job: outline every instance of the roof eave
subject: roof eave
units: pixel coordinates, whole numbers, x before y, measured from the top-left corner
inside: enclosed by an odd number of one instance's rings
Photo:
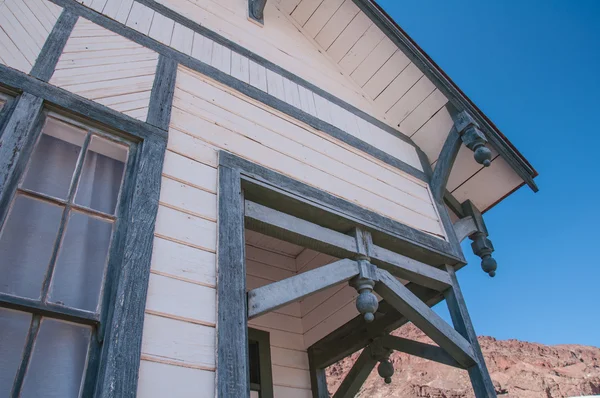
[[[446,74],[415,42],[374,0],[353,0],[356,5],[379,27],[438,88],[459,111],[467,110],[478,121],[490,143],[513,169],[533,191],[537,192],[538,188],[533,179],[539,174],[528,161],[498,128],[494,124],[462,91]]]

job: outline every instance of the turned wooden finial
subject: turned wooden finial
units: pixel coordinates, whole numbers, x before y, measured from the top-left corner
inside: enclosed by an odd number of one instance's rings
[[[464,111],[457,114],[454,118],[455,126],[464,144],[474,152],[474,157],[477,162],[485,167],[487,167],[491,165],[492,152],[486,145],[488,141],[484,134],[481,130],[479,125],[471,115],[468,112]]]
[[[359,295],[356,300],[356,307],[359,313],[363,315],[366,322],[369,323],[375,319],[375,312],[377,311],[379,302],[373,291],[377,277],[377,267],[370,263],[370,255],[373,245],[371,233],[361,228],[356,228],[352,231],[356,241],[357,253],[355,259],[359,266],[359,274],[349,283],[358,291]]]

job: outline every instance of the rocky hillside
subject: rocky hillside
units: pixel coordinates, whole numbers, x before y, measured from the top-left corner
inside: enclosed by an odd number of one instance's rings
[[[513,340],[500,341],[490,337],[480,337],[479,340],[498,395],[503,398],[551,398],[600,395],[600,348],[575,345],[564,345],[550,346]],[[394,352],[391,357],[395,370],[391,385],[385,384],[375,369],[365,383],[358,396],[373,398],[387,397],[402,398],[461,398],[474,397],[466,371],[435,363],[401,353]],[[327,373],[330,393],[334,393],[357,357],[358,353],[328,368]],[[393,333],[399,336],[430,343],[432,342],[412,325],[407,325]]]

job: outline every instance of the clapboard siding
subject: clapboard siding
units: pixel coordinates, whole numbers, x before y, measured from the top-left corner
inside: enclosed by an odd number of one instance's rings
[[[295,20],[286,18],[278,9],[282,5],[267,3],[267,12],[271,21],[262,28],[246,21],[246,6],[234,0],[216,1],[162,0],[163,4],[266,58],[374,117],[385,120],[375,104],[352,79],[343,75],[341,66],[337,66],[333,58],[340,61],[354,49],[353,58],[365,56],[363,49],[380,36],[374,32],[372,22],[349,0],[342,7],[351,11],[336,19],[337,24],[327,24],[332,28],[320,36],[330,38],[341,29],[337,38],[327,51],[318,51],[319,45],[311,38],[304,37],[294,26]],[[257,64],[253,61],[135,1],[122,3],[119,7],[111,1],[83,1],[83,4],[116,19],[132,28],[226,73],[331,124],[422,171],[422,166],[414,147],[347,110],[269,69]],[[136,117],[144,118],[146,109],[125,109],[129,104],[122,100],[120,110]],[[107,57],[118,57],[124,54],[112,44],[113,49],[104,49]],[[84,35],[96,34],[100,38],[106,38],[106,33],[86,29]],[[124,53],[138,60],[143,59],[143,54],[139,54],[132,48],[132,53]],[[103,65],[110,65],[117,61],[103,60]],[[245,41],[252,36],[257,36],[257,40]],[[348,18],[352,19],[348,25],[344,21]],[[295,51],[288,51],[291,45]],[[110,47],[109,43],[101,44]]]
[[[206,396],[212,396],[210,392],[214,391],[214,382],[215,376],[214,371],[210,371],[183,367],[147,360],[141,360],[137,396],[141,398],[163,398],[169,396],[180,398],[197,398],[200,392],[209,392]]]
[[[421,230],[440,236],[444,234],[426,186],[413,178],[398,171],[393,171],[379,162],[328,137],[322,136],[319,132],[285,117],[256,102],[214,84],[197,73],[180,66],[178,74],[171,123],[172,127],[207,142],[211,146],[222,148],[363,206]],[[168,153],[165,162],[165,173],[167,175],[170,161]]]
[[[61,12],[62,8],[48,1],[42,0],[5,0],[0,3],[0,62],[8,66],[26,73],[30,72],[45,42],[53,28]]]
[[[157,53],[93,23],[83,18],[79,18],[60,58],[50,82],[55,85],[138,119],[146,121],[150,97],[158,60]],[[137,21],[141,24],[145,14],[140,11]]]
[[[270,335],[273,382],[275,389],[275,396],[279,398],[287,398],[285,388],[293,388],[299,390],[299,394],[310,394],[310,382],[308,358],[304,344],[300,302],[295,302],[249,321],[249,326],[268,331]],[[297,248],[288,247],[284,242],[259,234],[248,231],[250,237],[247,241],[247,254],[250,248],[252,260],[247,256],[246,266],[247,270],[247,289],[249,290],[287,278],[296,274],[295,270],[279,266],[279,260],[289,258],[293,267],[295,258],[272,250],[283,247],[297,251]],[[266,243],[263,247],[259,248],[248,244],[250,240],[254,244]]]

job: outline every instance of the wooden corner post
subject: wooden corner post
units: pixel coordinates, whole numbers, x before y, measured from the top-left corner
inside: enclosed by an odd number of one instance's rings
[[[218,245],[217,249],[218,267],[217,371],[217,398],[242,397],[248,397],[250,393],[250,386],[248,360],[248,343],[246,289],[245,247],[244,236],[244,204],[239,171],[220,164],[218,175],[219,180],[218,205]]]
[[[444,292],[449,311],[456,331],[470,343],[474,356],[475,364],[467,368],[476,398],[497,398],[496,393],[483,356],[474,328],[467,310],[466,304],[458,283],[453,266],[445,266],[452,280],[452,286]]]

